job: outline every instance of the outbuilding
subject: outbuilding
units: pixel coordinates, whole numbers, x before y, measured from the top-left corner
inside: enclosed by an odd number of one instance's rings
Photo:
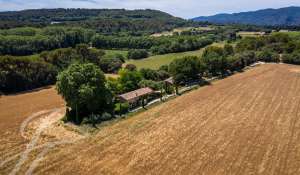
[[[132,108],[133,108],[140,105],[140,101],[141,103],[143,108],[147,102],[148,96],[154,94],[155,92],[155,91],[148,87],[144,87],[146,88],[142,88],[123,94],[118,96],[120,102],[125,102],[129,103],[131,109]],[[146,103],[145,101],[146,99]]]

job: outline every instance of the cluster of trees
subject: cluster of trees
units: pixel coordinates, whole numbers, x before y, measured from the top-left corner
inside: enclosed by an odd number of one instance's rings
[[[177,86],[188,83],[188,82],[201,79],[204,75],[205,77],[218,76],[225,76],[229,75],[233,72],[242,70],[243,68],[252,64],[258,61],[271,62],[280,62],[280,57],[278,53],[267,50],[262,50],[258,51],[252,50],[246,50],[242,52],[237,52],[241,48],[236,47],[234,49],[232,45],[226,44],[225,43],[224,47],[211,46],[206,48],[203,53],[201,57],[185,57],[181,59],[174,60],[168,67],[168,70],[174,80],[175,85]]]
[[[255,37],[241,39],[237,44],[235,48],[228,44],[223,47],[210,46],[205,49],[201,58],[200,58],[200,63],[195,61],[194,66],[199,68],[197,73],[204,73],[201,75],[210,76],[227,75],[234,71],[238,71],[245,67],[258,61],[271,62],[283,62],[293,64],[300,64],[300,43],[298,39],[291,37],[287,34],[283,33],[276,33],[268,36],[253,38]],[[169,70],[172,66],[176,71],[176,66],[174,64],[178,66],[178,71],[174,74],[174,70],[172,74],[175,78],[175,75],[180,78],[181,82],[185,82],[187,77],[194,77],[186,73],[184,77],[180,71],[184,71],[179,68],[180,67],[188,67],[188,70],[196,70],[189,66],[183,66],[184,64],[188,64],[188,62],[183,60],[178,61],[179,63],[175,62],[171,63]]]
[[[90,38],[94,35],[94,31],[80,28],[50,27],[39,29],[25,27],[25,28],[12,29],[0,31],[0,55],[29,55],[41,52],[47,50],[51,50],[59,48],[74,47],[80,43],[87,43],[92,39]]]
[[[66,69],[71,63],[78,62],[91,62],[100,65],[103,57],[106,53],[101,50],[97,50],[91,49],[85,44],[79,44],[74,48],[65,48],[57,49],[53,51],[45,51],[40,54],[40,58],[44,61],[53,65],[60,71]]]
[[[57,71],[54,66],[48,63],[42,61],[32,60],[29,58],[19,58],[11,56],[2,56],[0,59],[0,92],[6,93],[10,93],[27,90],[55,83],[56,79]]]
[[[57,49],[53,51],[45,51],[40,54],[36,56],[0,56],[0,91],[4,93],[9,93],[27,90],[48,85],[55,83],[57,74],[65,69],[69,66],[74,63],[93,63],[106,73],[117,73],[122,66],[124,62],[124,58],[122,56],[118,56],[110,58],[105,58],[105,53],[101,50],[90,49],[87,44],[79,44],[74,48],[67,48]]]
[[[60,93],[65,100],[68,107],[66,115],[66,120],[74,122],[79,124],[83,121],[84,117],[91,117],[92,121],[96,120],[100,120],[102,117],[106,118],[108,113],[108,115],[113,113],[113,106],[112,95],[109,89],[105,86],[106,80],[104,74],[99,67],[94,64],[90,63],[80,64],[76,63],[71,65],[65,70],[60,73],[57,78],[57,84],[56,84],[58,92]],[[107,112],[104,116],[102,115]]]
[[[290,53],[294,51],[299,49],[299,40],[293,38],[288,35],[290,34],[282,33],[277,33],[266,36],[254,38],[256,37],[250,37],[242,39],[237,45],[237,51],[240,52],[252,50],[253,51],[269,50],[275,52],[282,54],[280,53]]]
[[[300,54],[300,43],[299,38],[295,37],[291,37],[288,33],[276,33],[268,36],[256,38],[246,38],[241,40],[237,45],[237,52],[241,53],[247,51],[245,52],[250,51],[257,52],[257,59],[260,60],[268,62],[277,62],[281,61],[285,63],[294,64],[299,64],[300,62],[299,56]]]
[[[135,49],[133,50],[129,50],[128,53],[127,58],[130,59],[138,59],[147,58],[149,55],[147,51],[148,50],[143,49],[137,50],[139,49]]]

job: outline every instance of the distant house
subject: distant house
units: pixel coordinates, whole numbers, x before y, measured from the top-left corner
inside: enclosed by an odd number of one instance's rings
[[[145,106],[145,100],[147,100],[148,96],[156,93],[155,92],[155,91],[148,87],[144,88],[143,88],[132,91],[118,96],[118,98],[120,101],[121,102],[125,102],[129,103],[131,109],[132,108],[140,105],[140,101],[141,102],[143,107]]]
[[[57,21],[53,21],[50,23],[51,25],[63,23],[58,21]]]

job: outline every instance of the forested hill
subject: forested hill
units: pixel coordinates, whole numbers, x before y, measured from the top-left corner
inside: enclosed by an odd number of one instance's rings
[[[0,17],[1,21],[21,21],[38,22],[43,23],[41,22],[64,21],[80,21],[90,19],[101,18],[99,19],[108,18],[114,18],[118,19],[122,18],[131,19],[138,19],[165,18],[174,19],[176,18],[166,13],[160,11],[147,9],[148,10],[136,10],[114,9],[65,9],[59,8],[61,9],[42,9],[28,10],[18,11],[0,12]]]
[[[273,9],[267,9],[249,12],[236,13],[232,14],[220,14],[212,16],[203,17],[199,17],[192,19],[195,21],[203,21],[222,24],[248,24],[266,26],[299,26],[300,24],[300,7],[285,7],[287,8]]]
[[[58,25],[62,25],[86,27],[94,29],[100,32],[110,32],[131,31],[145,31],[154,32],[171,29],[175,27],[179,27],[184,26],[191,22],[185,20],[160,11],[147,9],[148,10],[136,10],[114,9],[38,9],[34,10],[29,10],[6,12],[0,12],[0,28],[5,29],[9,28],[29,26],[34,27],[41,27],[53,24]]]

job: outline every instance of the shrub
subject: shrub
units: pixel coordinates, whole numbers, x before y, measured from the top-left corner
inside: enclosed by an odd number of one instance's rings
[[[125,59],[123,55],[118,53],[115,55],[115,59],[116,58],[120,60],[124,63],[125,63]]]
[[[170,73],[167,73],[169,72],[162,70],[160,70],[157,72],[158,76],[158,80],[164,80],[170,77]]]
[[[136,71],[137,69],[137,67],[133,64],[128,64],[125,66],[125,70],[126,69],[130,71]]]
[[[163,70],[154,70],[147,68],[142,68],[140,71],[140,72],[144,79],[148,80],[159,81],[164,80],[170,77],[170,74],[167,72]]]
[[[213,54],[217,56],[223,56],[224,52],[224,49],[220,47],[214,46],[211,46],[207,47],[204,51],[202,56],[205,57],[209,56],[209,55]]]
[[[146,58],[148,57],[148,53],[147,51],[142,49],[140,50],[134,49],[136,50],[129,50],[128,53],[128,59],[139,59]]]
[[[257,59],[255,53],[256,52],[250,51],[245,51],[245,52],[238,54],[238,56],[241,61],[243,67],[250,65],[257,61]]]
[[[104,71],[106,73],[114,73],[118,72],[119,69],[123,67],[122,66],[123,62],[120,59],[116,58],[103,58],[102,60],[101,58],[99,65],[102,71]]]
[[[300,65],[300,53],[296,52],[295,52],[291,54],[285,54],[282,56],[282,60],[284,63],[293,64]]]
[[[115,113],[120,115],[123,114],[127,113],[129,110],[129,104],[127,103],[116,103],[115,106],[114,111],[115,109]]]
[[[162,70],[168,72],[169,70],[169,65],[164,65],[160,66],[161,67],[157,70]]]
[[[231,72],[238,71],[244,68],[244,65],[243,65],[241,60],[238,55],[232,55],[234,56],[230,56],[225,59],[227,59],[228,67],[227,67]]]
[[[152,80],[143,80],[139,82],[139,86],[142,88],[146,87],[150,87],[151,89],[158,90],[162,89],[163,85],[161,82],[157,82]]]
[[[266,50],[265,50],[261,52],[258,52],[257,54],[257,58],[259,61],[270,62],[279,62],[279,55],[270,51]]]
[[[260,38],[256,38],[248,37],[241,40],[241,41],[237,43],[236,49],[238,52],[242,52],[252,50],[256,51],[257,50],[263,47],[264,45],[265,47],[265,42]]]
[[[140,72],[144,79],[151,80],[158,80],[158,75],[157,71],[147,68],[142,68],[140,71]]]
[[[224,48],[223,53],[225,56],[233,55],[234,54],[234,50],[232,45],[229,44],[225,44]]]
[[[121,92],[127,92],[135,90],[138,88],[139,88],[139,83],[142,79],[142,76],[140,72],[136,71],[130,71],[125,69],[121,69],[119,72],[118,85],[119,86],[118,89],[121,89]]]
[[[100,115],[101,114],[91,114],[89,117],[92,123],[99,123],[103,121],[111,120],[113,117],[110,113],[104,112],[104,113]]]

